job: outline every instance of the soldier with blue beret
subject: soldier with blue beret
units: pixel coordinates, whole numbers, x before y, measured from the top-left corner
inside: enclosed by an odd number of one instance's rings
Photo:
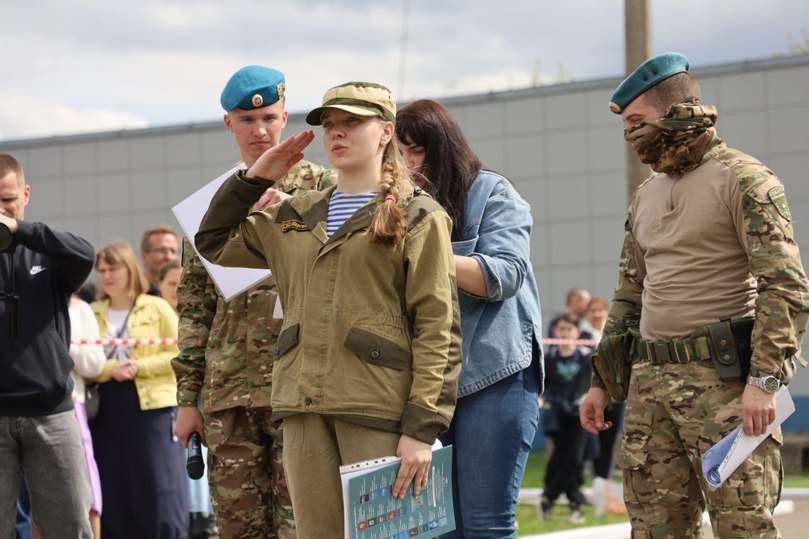
[[[227,301],[219,293],[187,238],[183,247],[183,270],[178,292],[180,355],[172,361],[177,376],[179,410],[175,432],[185,441],[192,432],[199,432],[209,449],[211,495],[221,538],[294,538],[297,533],[282,463],[283,431],[270,420],[272,410],[270,403],[273,367],[273,352],[283,321],[277,305],[277,287],[272,276]],[[286,82],[283,73],[270,67],[250,65],[237,70],[227,82],[220,96],[225,126],[234,136],[240,152],[240,168],[247,169],[268,149],[278,144],[288,118],[285,103]],[[300,161],[261,198],[255,210],[281,198],[314,189],[319,190],[335,185],[336,175],[333,171],[307,161]],[[191,533],[194,538],[207,536]]]
[[[702,514],[707,502],[714,537],[781,537],[771,518],[781,493],[781,430],[777,427],[738,468],[717,487],[703,477],[701,455],[741,423],[746,435],[762,436],[775,419],[777,390],[792,379],[809,317],[809,285],[802,264],[783,185],[775,173],[753,157],[727,146],[716,134],[717,108],[700,103],[700,86],[689,72],[688,58],[675,52],[649,58],[617,86],[608,106],[623,119],[625,139],[654,173],[633,194],[626,223],[618,282],[593,371],[590,391],[579,409],[582,426],[593,434],[610,427],[602,415],[609,396],[627,401],[623,443],[618,462],[623,470],[624,495],[632,526],[632,537],[702,537]],[[620,370],[625,359],[631,360],[631,376]],[[632,341],[628,359],[621,347]]]

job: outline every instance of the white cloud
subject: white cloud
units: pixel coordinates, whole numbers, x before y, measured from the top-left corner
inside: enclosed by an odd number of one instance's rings
[[[39,99],[24,95],[0,92],[0,139],[12,133],[15,138],[39,137],[148,127],[147,120],[132,114],[115,110],[93,109],[75,109],[65,104],[52,101],[44,102]]]
[[[217,120],[222,115],[217,101],[222,87],[232,72],[246,64],[267,64],[286,72],[288,83],[288,108],[299,113],[318,105],[326,88],[350,80],[370,80],[388,85],[402,101],[425,95],[439,97],[530,87],[536,70],[545,84],[559,80],[560,71],[573,80],[618,76],[623,70],[623,0],[519,1],[494,3],[489,0],[410,0],[404,81],[400,81],[403,3],[368,0],[185,0],[83,0],[79,2],[40,0],[15,3],[14,9],[6,9],[0,41],[6,75],[1,90],[36,106],[60,107],[86,118],[92,110],[107,129],[122,129],[135,119],[153,126]],[[789,51],[790,36],[798,40],[809,25],[809,3],[804,0],[682,0],[651,2],[654,51],[680,50],[697,66],[768,57]],[[40,114],[15,113],[20,108],[1,103],[0,138],[17,138],[56,132],[54,122]],[[116,116],[123,123],[111,126]],[[83,120],[75,128],[87,128]]]

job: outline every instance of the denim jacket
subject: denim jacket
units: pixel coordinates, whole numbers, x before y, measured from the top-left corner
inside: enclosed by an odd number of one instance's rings
[[[538,288],[534,277],[530,256],[530,236],[533,220],[528,203],[524,201],[507,179],[493,172],[481,171],[469,190],[465,210],[463,228],[460,232],[461,240],[453,242],[454,255],[474,257],[481,264],[489,297],[480,297],[459,289],[459,297],[463,338],[463,365],[459,382],[458,396],[462,397],[478,391],[529,366],[534,358],[539,361],[540,393],[543,386],[544,373],[541,344],[541,315]]]

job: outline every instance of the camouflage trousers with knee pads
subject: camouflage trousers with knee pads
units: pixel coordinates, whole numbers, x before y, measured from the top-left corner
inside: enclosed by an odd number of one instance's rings
[[[702,514],[707,505],[715,538],[755,537],[777,538],[781,536],[772,521],[773,511],[780,498],[783,475],[780,453],[781,437],[780,428],[764,441],[718,489],[712,490],[701,475],[701,456],[713,445],[742,422],[741,398],[744,388],[743,382],[722,382],[710,362],[698,361],[684,364],[666,364],[636,363],[633,367],[625,417],[623,444],[618,461],[623,471],[624,495],[631,522],[633,538],[702,538]]]

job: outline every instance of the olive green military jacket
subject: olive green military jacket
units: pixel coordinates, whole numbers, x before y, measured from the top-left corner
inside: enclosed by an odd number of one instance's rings
[[[454,264],[450,240],[451,220],[433,199],[407,185],[398,203],[407,211],[406,236],[395,246],[371,243],[365,233],[381,197],[376,198],[355,212],[331,238],[325,234],[329,200],[334,189],[306,193],[244,218],[246,210],[268,186],[268,182],[243,178],[242,171],[226,181],[215,196],[195,238],[200,254],[221,265],[272,268],[284,312],[284,322],[276,347],[271,403],[275,420],[298,413],[318,413],[392,432],[400,432],[431,444],[448,426],[454,412],[461,361],[461,335]]]
[[[283,320],[274,316],[277,298],[275,279],[271,276],[227,301],[218,292],[213,281],[188,240],[183,243],[183,272],[178,290],[179,334],[179,353],[172,363],[178,381],[177,399],[180,404],[196,404],[199,396],[205,412],[218,411],[239,406],[252,407],[270,406],[273,351]],[[302,160],[274,187],[292,195],[311,190],[318,190],[333,186],[336,181],[336,172]]]
[[[716,322],[723,317],[755,316],[751,346],[752,350],[751,371],[756,375],[779,374],[786,360],[799,351],[809,312],[809,283],[804,272],[782,183],[775,174],[753,157],[731,148],[715,135],[700,166],[679,178],[657,173],[641,185],[634,194],[625,228],[625,238],[619,266],[619,280],[604,333],[604,337],[624,331],[623,315],[643,311],[640,330],[645,339],[668,340],[684,337],[700,326]],[[601,387],[602,383],[595,374],[592,385]]]

